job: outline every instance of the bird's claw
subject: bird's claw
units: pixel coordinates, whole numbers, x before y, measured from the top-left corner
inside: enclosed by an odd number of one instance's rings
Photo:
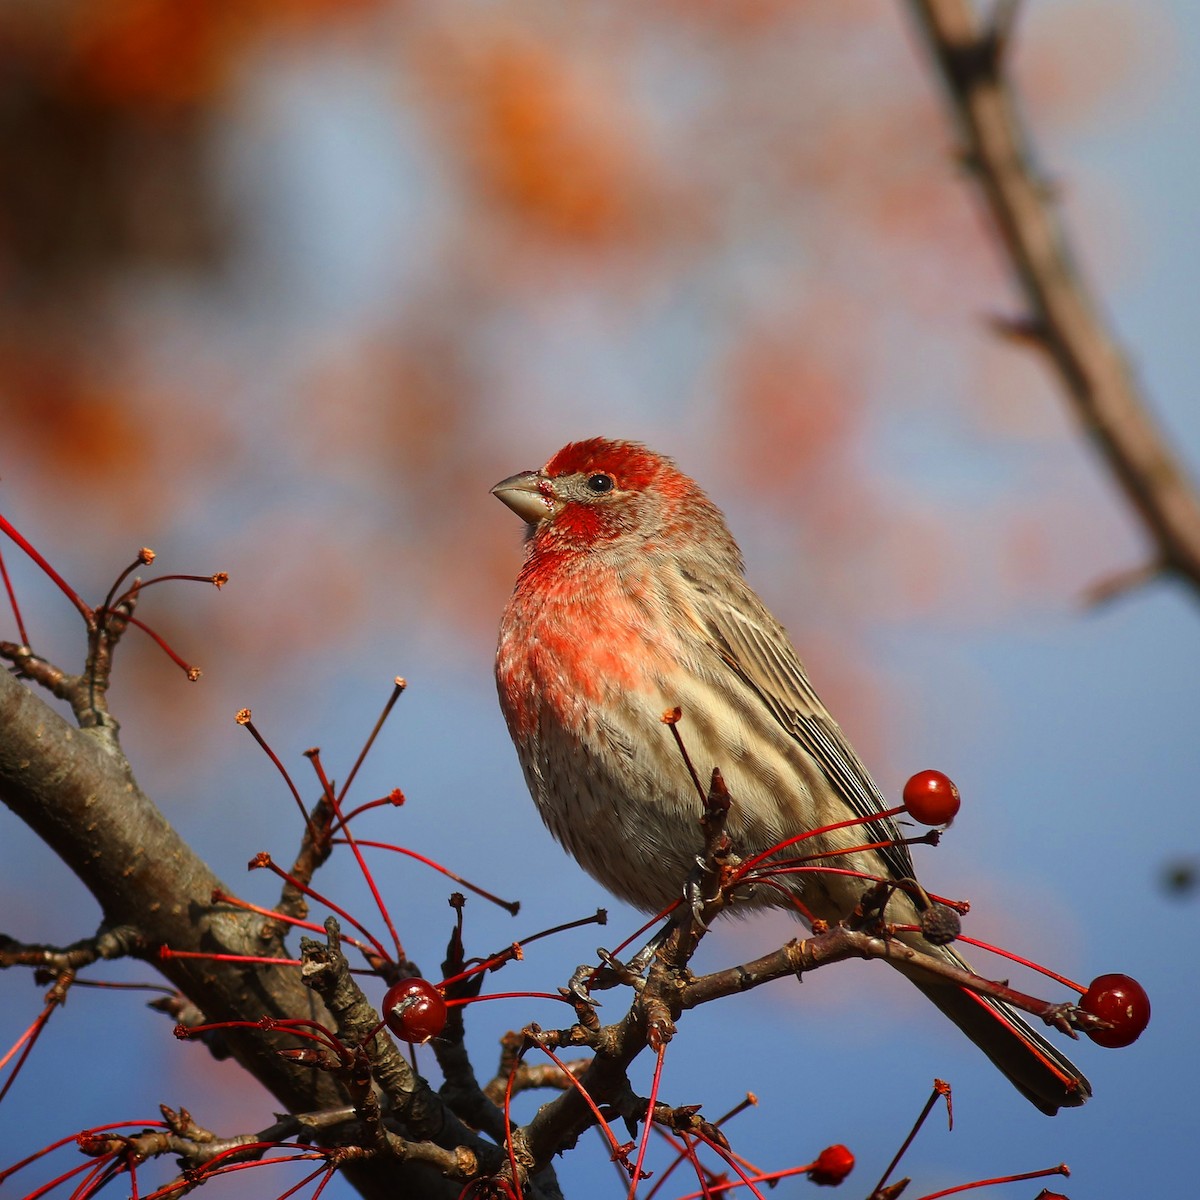
[[[597,953],[601,965],[582,964],[576,968],[564,990],[569,998],[576,1002],[592,1006],[600,1006],[591,993],[624,985],[640,990],[644,985],[643,975],[652,953],[643,960],[644,950],[626,965],[604,948],[598,948]]]
[[[652,958],[657,946],[653,940],[627,963],[622,962],[605,949],[599,947],[597,952],[602,964],[601,972],[607,975],[612,981],[605,986],[624,984],[638,990],[645,986],[644,973]]]
[[[706,903],[703,893],[702,883],[705,866],[703,859],[697,857],[696,862],[697,870],[692,871],[685,882],[683,892],[684,900],[688,907],[694,928],[701,932],[706,932],[708,925],[704,918],[703,913]]]
[[[650,965],[678,924],[677,918],[665,924],[629,961],[624,962],[602,947],[596,950],[601,965],[594,967],[584,963],[576,968],[563,992],[576,1003],[592,1005],[597,1003],[592,997],[592,992],[624,985],[640,992],[645,986],[645,975]],[[708,869],[704,858],[696,856],[695,867],[685,882],[683,897],[694,929],[702,933],[707,931],[708,923],[704,918],[705,910],[717,897],[705,899],[703,884]]]
[[[599,1002],[593,999],[591,992],[592,987],[597,986],[596,976],[598,970],[589,964],[580,964],[573,973],[565,989],[568,998],[577,1003],[588,1006],[599,1006]]]
[[[689,909],[694,929],[699,933],[707,932],[710,922],[704,918],[704,910],[720,898],[720,892],[710,897],[705,897],[703,893],[703,883],[710,870],[710,865],[703,856],[696,855],[695,860],[695,868],[684,881],[683,898]]]
[[[1078,1015],[1081,1010],[1076,1006],[1065,1002],[1055,1006],[1043,1014],[1043,1018],[1048,1025],[1076,1040],[1078,1039],[1078,1029],[1082,1027],[1078,1020]]]

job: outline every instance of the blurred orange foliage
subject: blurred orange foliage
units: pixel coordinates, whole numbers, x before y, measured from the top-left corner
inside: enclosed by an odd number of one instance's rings
[[[843,454],[861,415],[861,391],[853,377],[828,359],[820,342],[818,322],[800,322],[786,334],[780,331],[751,330],[737,348],[730,369],[731,404],[727,448],[741,476],[756,481],[769,493],[793,492],[805,487],[805,478]]]
[[[862,619],[962,608],[1063,577],[1063,546],[1039,547],[1028,517],[1052,502],[1050,474],[961,511],[929,500],[921,474],[900,456],[881,463],[871,439],[889,411],[941,428],[979,402],[1008,406],[1012,385],[977,318],[1005,304],[995,262],[953,168],[953,143],[896,8],[867,0],[656,0],[644,5],[478,5],[460,0],[45,0],[0,11],[0,156],[21,169],[0,174],[0,400],[6,409],[0,474],[69,510],[110,492],[109,513],[183,538],[201,528],[249,572],[277,579],[281,605],[304,574],[273,572],[263,541],[336,565],[337,585],[315,589],[287,636],[314,646],[380,619],[426,621],[485,642],[515,565],[519,533],[488,507],[487,486],[580,435],[642,436],[690,467],[720,500],[745,494],[776,527],[763,537],[779,584],[815,624],[851,640]],[[1139,52],[1110,6],[1077,5],[1022,25],[1018,66],[1034,86],[1035,120],[1088,107]],[[380,275],[368,302],[307,310],[288,281],[341,260],[365,221],[394,218],[369,266]],[[982,522],[1014,528],[1014,570],[973,571],[968,562]],[[248,621],[240,648],[268,663],[287,650]],[[377,176],[355,148],[360,122],[372,125],[370,145],[397,153]],[[882,564],[896,582],[889,594],[863,584]],[[921,328],[922,344],[911,348],[899,312]],[[962,423],[981,438],[995,432],[987,416]],[[214,623],[193,644],[239,635]]]
[[[245,36],[248,5],[228,0],[108,0],[104,3],[76,3],[69,21],[66,60],[63,69],[65,87],[98,103],[125,106],[171,107],[207,101],[221,88],[231,61],[231,51]]]
[[[639,192],[645,185],[649,165],[639,160],[632,129],[633,115],[626,111],[619,92],[619,77],[600,62],[573,57],[568,49],[528,28],[485,28],[465,37],[460,32],[425,43],[435,51],[431,61],[418,67],[440,95],[454,135],[460,139],[478,188],[505,211],[548,236],[584,244],[608,242],[627,233],[637,214]]]
[[[47,479],[68,481],[70,487],[88,487],[128,474],[138,462],[146,460],[149,445],[144,426],[138,423],[118,392],[106,388],[82,368],[82,364],[67,356],[39,353],[35,347],[33,353],[5,353],[8,438],[21,441],[23,430],[32,433],[38,447],[40,466]]]
[[[81,101],[146,110],[214,101],[240,56],[254,38],[266,36],[286,25],[309,24],[356,15],[376,6],[381,0],[98,0],[53,0],[43,5],[8,6],[0,18],[0,35],[9,48],[20,47],[26,66],[40,63],[50,85]]]

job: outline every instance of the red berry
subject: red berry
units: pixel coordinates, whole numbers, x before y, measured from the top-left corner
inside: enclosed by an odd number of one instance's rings
[[[1080,1008],[1112,1024],[1110,1028],[1088,1032],[1088,1036],[1099,1045],[1112,1048],[1126,1046],[1137,1040],[1148,1024],[1151,1011],[1149,997],[1137,981],[1125,974],[1111,973],[1095,978],[1080,1001]]]
[[[816,1184],[823,1186],[837,1186],[848,1176],[855,1164],[854,1156],[845,1145],[837,1144],[824,1148],[807,1172],[809,1179]]]
[[[382,1008],[383,1019],[390,1030],[406,1042],[422,1044],[439,1035],[444,1028],[447,1017],[447,1005],[440,991],[426,980],[419,978],[408,978],[392,986],[385,995]]]
[[[948,776],[936,770],[926,770],[913,775],[907,782],[903,790],[903,804],[908,813],[919,823],[932,826],[950,824],[959,810],[961,799],[958,788]]]

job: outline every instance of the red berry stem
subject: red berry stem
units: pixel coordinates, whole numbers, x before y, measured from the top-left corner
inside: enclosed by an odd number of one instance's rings
[[[20,608],[2,553],[0,553],[0,575],[3,581],[21,641],[22,646],[29,647],[30,643],[28,635],[24,625]]]
[[[507,1153],[508,1165],[511,1175],[512,1195],[523,1194],[524,1190],[513,1144],[513,1132],[511,1108],[513,1090],[517,1072],[522,1062],[527,1046],[522,1044],[515,1053],[506,1084],[502,1112],[504,1128],[504,1146]],[[605,1121],[600,1127],[607,1131],[611,1142],[615,1147],[615,1141]],[[590,1099],[584,1090],[585,1101]]]
[[[65,1000],[65,993],[62,999],[48,998],[42,1011],[16,1041],[0,1062],[1,1070],[19,1050],[20,1054],[8,1078],[0,1090],[0,1102],[4,1099],[23,1067],[55,1009]]]
[[[958,940],[1006,958],[1021,965],[1034,970],[1056,981],[1082,995],[1088,990],[1077,983],[1047,967],[1005,949],[961,934]]]
[[[790,890],[777,880],[769,877],[770,872],[754,880],[758,886],[769,887],[773,889],[782,897],[786,904],[796,911],[811,926],[818,920],[815,916],[794,891]],[[821,868],[807,867],[795,868],[797,873],[808,871],[817,871]]]
[[[333,828],[335,832],[341,825],[350,821],[369,810],[386,805],[390,805],[394,807],[402,807],[406,802],[406,797],[400,788],[393,788],[388,795],[362,804],[344,815],[343,821],[334,823]]]
[[[893,817],[907,810],[901,805],[870,815],[850,818],[813,829],[784,840],[748,860],[744,861],[739,869],[739,876],[751,870],[761,862],[789,846],[817,836],[844,828],[873,823]]]
[[[628,1164],[627,1156],[613,1133],[610,1123],[603,1115],[590,1094],[565,1062],[546,1046],[540,1042],[532,1043],[553,1062],[563,1074],[568,1083],[575,1089],[596,1120],[598,1129],[608,1141],[613,1161]],[[517,1056],[510,1074],[505,1103],[506,1121],[506,1142],[511,1148],[511,1127],[507,1123],[511,1091],[517,1068],[523,1059],[524,1047]]]
[[[397,685],[392,696],[352,769],[350,777],[339,795],[335,795],[320,760],[320,751],[315,748],[304,752],[312,765],[324,792],[325,797],[337,819],[342,822],[342,829],[347,843],[350,847],[393,942],[397,962],[405,961],[406,955],[389,911],[353,834],[344,822],[340,801],[391,707],[403,689],[403,680],[397,679]]]
[[[147,580],[138,581],[131,590],[140,592],[153,585],[171,581],[184,581],[199,582],[209,584],[220,590],[229,582],[228,572],[217,572],[209,575],[185,574],[176,573],[158,576]]]
[[[705,1167],[697,1157],[689,1135],[682,1133],[678,1134],[655,1123],[655,1131],[677,1155],[659,1177],[646,1195],[646,1200],[652,1200],[666,1182],[671,1173],[680,1163],[689,1162],[701,1187],[710,1189],[725,1181],[725,1177]],[[727,1122],[758,1103],[758,1097],[752,1092],[746,1092],[746,1097],[713,1122],[718,1130]],[[726,1152],[737,1159],[757,1182],[770,1182],[772,1176],[730,1146]],[[779,1174],[780,1179],[786,1175],[797,1175],[809,1168],[799,1166]]]
[[[124,1128],[139,1131],[152,1128],[167,1129],[166,1123],[156,1118],[142,1121],[120,1121],[95,1126],[75,1134],[67,1135],[45,1146],[17,1162],[0,1171],[0,1184],[28,1165],[69,1144],[80,1145],[80,1140],[92,1136],[98,1137],[107,1132]]]
[[[4,533],[33,560],[73,604],[83,617],[89,629],[94,628],[95,615],[92,609],[87,605],[46,560],[2,514],[0,514],[0,532]]]
[[[513,943],[511,946],[458,973],[443,980],[439,986],[443,988],[450,988],[478,974],[495,969],[514,959],[520,960],[523,956],[520,943]]]
[[[0,1069],[7,1065],[14,1055],[31,1039],[35,1040],[40,1028],[52,1010],[52,1006],[47,1006],[35,1021],[19,1036],[0,1061]]]
[[[599,907],[593,915],[554,926],[523,938],[519,941],[521,946],[526,946],[534,942],[563,932],[593,924],[602,926],[607,924],[607,910]]]
[[[350,1052],[325,1026],[311,1019],[299,1018],[281,1018],[265,1017],[256,1021],[236,1020],[209,1023],[191,1026],[177,1023],[172,1031],[178,1040],[188,1040],[208,1033],[239,1029],[266,1031],[282,1030],[302,1040],[311,1041],[323,1046],[344,1062],[350,1058]]]
[[[763,1194],[756,1185],[756,1181],[773,1183],[778,1178],[802,1172],[808,1168],[794,1168],[781,1172],[755,1178],[744,1169],[726,1149],[700,1130],[693,1130],[691,1135],[709,1147],[737,1174],[739,1180],[731,1180],[709,1186],[702,1191],[680,1199],[683,1200],[696,1200],[696,1198],[720,1193],[745,1185],[758,1200],[764,1200]]]
[[[189,681],[196,682],[201,676],[202,672],[199,668],[183,659],[169,644],[165,639],[149,626],[126,610],[102,608],[95,610],[95,616],[106,616],[111,614],[139,629],[152,639],[159,647],[185,674]]]
[[[197,1169],[195,1179],[196,1186],[212,1178],[244,1170],[253,1170],[274,1164],[288,1164],[300,1161],[320,1161],[323,1165],[278,1199],[283,1200],[313,1178],[322,1173],[332,1176],[336,1169],[328,1160],[329,1152],[300,1145],[293,1145],[273,1141],[248,1143],[219,1152]],[[259,1157],[249,1161],[223,1162],[231,1156],[254,1152],[260,1153],[270,1149],[284,1149],[298,1151],[287,1156]],[[175,1181],[141,1198],[141,1200],[159,1200],[179,1193],[180,1185]]]
[[[61,1174],[57,1177],[28,1194],[23,1200],[38,1200],[55,1189],[62,1183],[86,1171],[94,1174],[103,1169],[90,1160],[85,1162]],[[79,1186],[71,1196],[87,1196],[93,1194],[95,1190],[92,1186],[92,1181],[88,1180]]]
[[[392,961],[384,947],[363,925],[340,906],[274,863],[269,854],[261,851],[248,864],[248,869],[268,869],[305,895],[325,906],[359,931],[368,941],[382,963],[388,963]]]
[[[193,959],[217,962],[248,963],[263,965],[279,965],[302,966],[301,960],[287,957],[274,957],[259,955],[245,955],[176,950],[164,945],[158,948],[158,957],[163,960],[172,959]]]
[[[665,712],[661,718],[662,722],[667,725],[681,755],[682,759],[700,798],[702,806],[707,803],[707,793],[687,751],[678,728],[678,723],[682,717],[682,710],[679,706]]]
[[[1070,1176],[1070,1170],[1064,1163],[1050,1168],[1024,1173],[973,1181],[955,1186],[922,1196],[919,1200],[939,1200],[946,1196],[977,1188],[1007,1183],[1043,1178],[1054,1175]]]
[[[119,588],[126,578],[140,566],[147,565],[153,562],[156,556],[155,552],[149,548],[143,547],[139,551],[133,562],[126,567],[118,576],[111,586],[101,606],[102,611],[112,609]],[[134,585],[122,598],[122,604],[135,600],[134,594],[138,589],[139,585],[136,581]]]
[[[769,883],[772,876],[798,874],[830,874],[860,879],[879,884],[893,882],[882,876],[865,872],[844,868],[805,865],[795,866],[782,865],[778,867],[773,866],[741,882]]]
[[[316,829],[296,785],[282,762],[253,723],[251,710],[243,707],[235,716],[236,723],[246,728],[276,768],[293,796],[307,827],[310,840],[316,845],[320,844],[320,835]]]
[[[893,1158],[881,1176],[875,1187],[869,1194],[873,1196],[880,1194],[888,1180],[897,1167],[939,1099],[945,1097],[949,1126],[952,1131],[953,1126],[951,1090],[948,1084],[941,1080],[935,1079],[932,1091],[911,1129]]]
[[[407,682],[402,676],[396,676],[393,680],[393,689],[344,782],[337,798],[339,803],[346,795],[361,766],[400,696],[406,690]]]
[[[925,834],[907,838],[888,839],[881,841],[815,853],[793,858],[774,860],[772,866],[789,867],[836,857],[888,848],[898,845],[910,845],[919,844],[936,845],[940,833],[934,829]]]
[[[327,936],[327,931],[322,925],[285,914],[241,899],[218,888],[212,891],[212,904],[226,904],[259,914],[272,920]],[[374,950],[365,943],[339,931],[339,938],[341,942],[354,947],[366,955],[373,954]]]
[[[660,1126],[655,1126],[658,1133],[676,1152],[676,1157],[667,1168],[660,1173],[659,1177],[646,1195],[645,1200],[653,1200],[674,1170],[685,1160],[689,1163],[702,1187],[708,1189],[720,1182],[722,1178],[700,1162],[690,1137],[683,1135],[678,1136]]]
[[[704,1190],[690,1193],[678,1198],[678,1200],[706,1200],[711,1196],[724,1194],[736,1188],[747,1186],[761,1199],[762,1194],[754,1185],[758,1183],[765,1183],[772,1187],[781,1179],[809,1173],[818,1164],[815,1162],[772,1172],[755,1171],[748,1176],[739,1171],[740,1178],[735,1180],[724,1179],[705,1184],[701,1178]],[[724,1156],[737,1171],[733,1160],[740,1157],[729,1152]],[[700,1135],[693,1135],[704,1141]]]
[[[360,839],[352,843],[347,830],[347,837],[331,839],[333,844],[353,844],[358,846],[383,849],[409,857],[443,874],[483,898],[508,911],[514,916],[518,914],[520,907],[520,901],[507,901],[472,883],[438,862],[420,853],[405,847],[376,840]],[[338,826],[344,830],[346,821],[340,821]]]
[[[691,1164],[702,1186],[712,1186],[720,1183],[723,1177],[704,1167],[699,1161],[692,1146],[690,1138],[683,1134],[677,1134],[657,1123],[654,1128],[658,1134],[675,1152],[676,1156],[658,1178],[644,1199],[652,1200],[665,1184],[670,1175],[682,1162],[687,1161]],[[713,1123],[719,1128],[748,1108],[758,1104],[757,1097],[752,1092]],[[730,1148],[728,1152],[753,1175],[765,1177],[765,1172],[752,1162]]]
[[[654,1125],[653,1114],[659,1092],[666,1051],[666,1042],[660,1044],[657,1051],[656,1062],[637,1156],[632,1171],[628,1200],[636,1200],[637,1187],[643,1176],[642,1170],[651,1132]]]
[[[678,899],[669,906],[652,917],[612,950],[613,957],[619,957],[623,951],[656,925],[670,917],[682,904],[682,899]]]
[[[447,1008],[458,1007],[489,1000],[519,999],[533,999],[542,998],[570,1004],[570,999],[558,993],[550,993],[530,991],[524,992],[490,993],[471,997],[447,997],[445,1001]],[[438,984],[439,988],[445,988],[447,984]]]
[[[307,1160],[321,1161],[321,1165],[279,1196],[276,1200],[287,1200],[322,1174],[327,1176],[314,1191],[310,1200],[315,1200],[329,1181],[337,1172],[337,1167],[328,1161],[328,1153],[321,1151],[277,1142],[267,1143],[255,1143],[252,1148],[259,1150],[269,1148],[297,1149],[301,1152],[285,1157],[261,1157],[252,1161],[233,1164],[223,1164],[212,1170],[212,1165],[220,1156],[216,1156],[201,1168],[198,1183],[219,1175],[225,1175],[237,1170],[250,1169],[272,1163],[290,1163]],[[141,1200],[158,1200],[169,1195],[177,1195],[180,1189],[177,1182],[166,1186]]]

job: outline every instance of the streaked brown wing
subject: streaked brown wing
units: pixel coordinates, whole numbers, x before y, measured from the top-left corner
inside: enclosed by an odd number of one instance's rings
[[[778,722],[820,766],[835,791],[843,799],[853,815],[869,817],[888,807],[869,773],[813,689],[785,632],[748,587],[741,580],[735,606],[727,602],[693,575],[690,580],[696,585],[697,616],[716,653],[757,693]],[[912,877],[915,872],[906,846],[898,845],[878,851],[896,878]],[[891,818],[883,818],[864,827],[864,840],[879,841],[902,836]]]

